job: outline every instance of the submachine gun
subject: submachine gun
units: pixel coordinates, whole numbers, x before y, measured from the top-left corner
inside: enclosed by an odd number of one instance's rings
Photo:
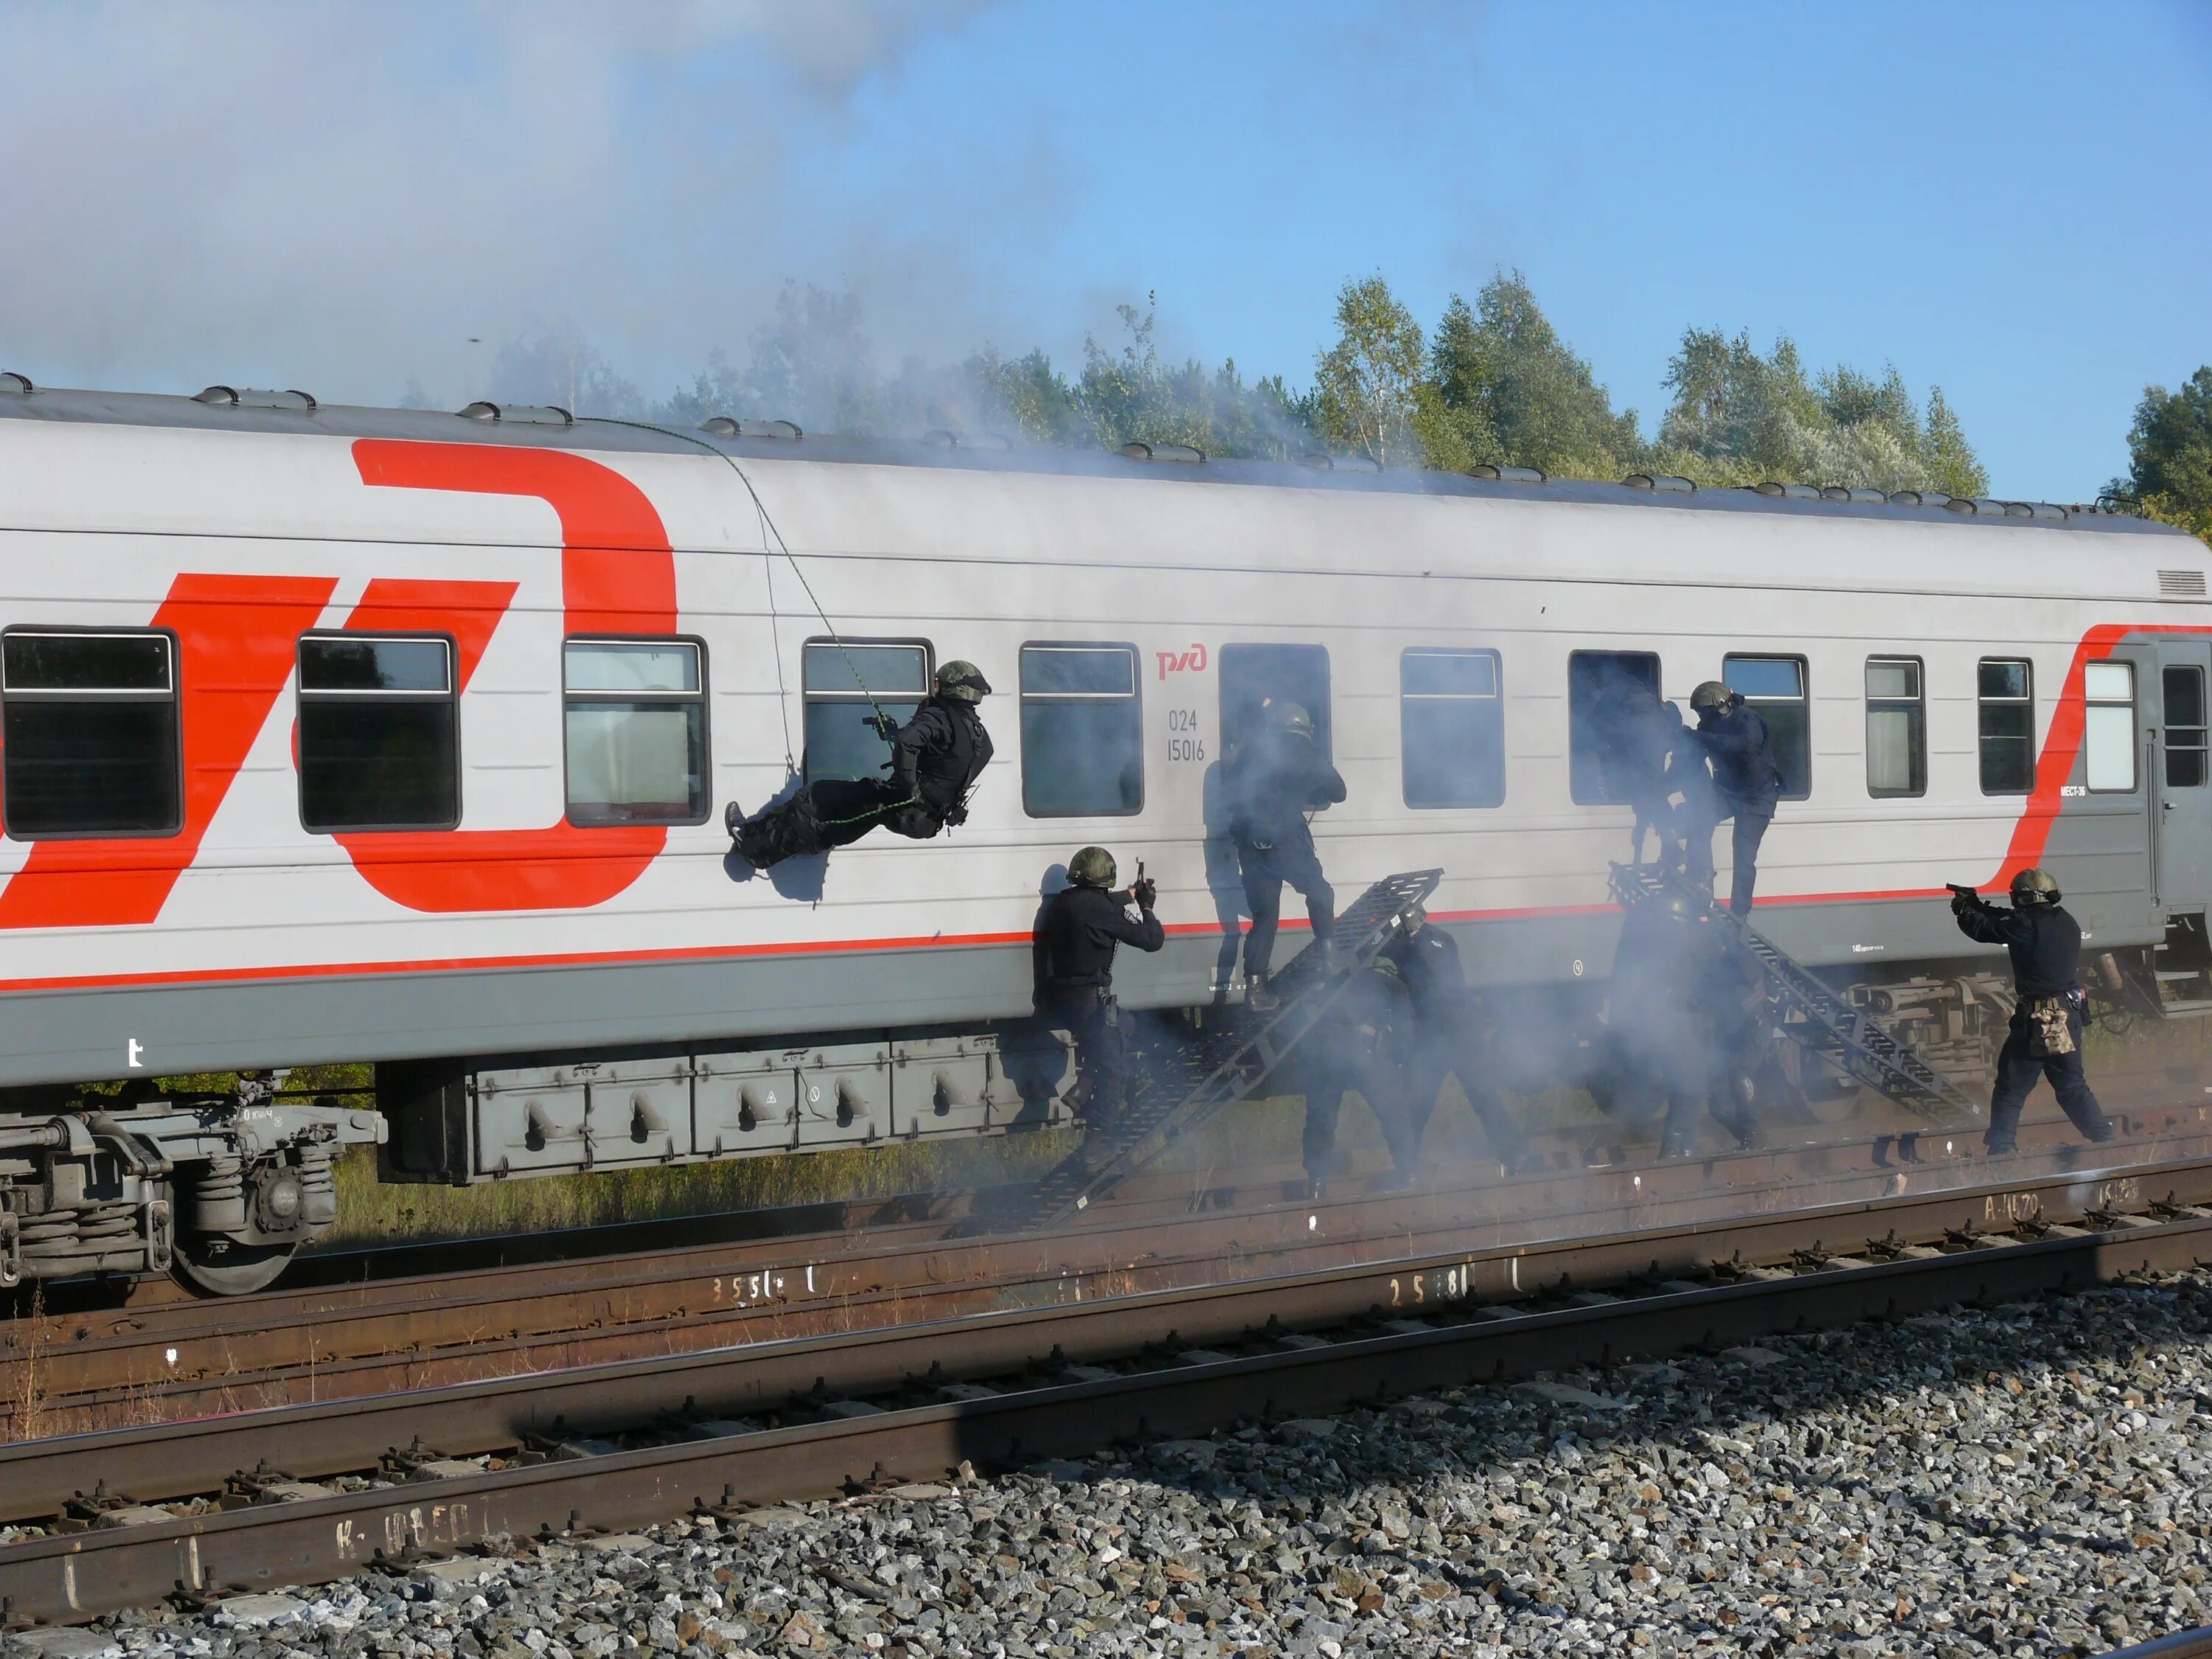
[[[1407,914],[1435,891],[1444,872],[1434,869],[1389,876],[1370,886],[1338,920],[1333,948],[1311,940],[1268,981],[1280,996],[1279,1006],[1262,1020],[1228,1023],[1204,1037],[1181,1069],[1167,1054],[1141,1055],[1130,1077],[1127,1103],[1108,1139],[1091,1130],[1091,1139],[1013,1200],[978,1215],[961,1228],[966,1233],[1028,1231],[1063,1225],[1164,1152],[1175,1141],[1260,1089],[1299,1043],[1312,1033],[1353,976],[1403,930]],[[1195,1085],[1178,1084],[1194,1071]]]
[[[1643,904],[1673,900],[1722,932],[1720,937],[1757,969],[1765,983],[1772,1026],[1808,1050],[1939,1129],[1961,1129],[1984,1121],[1984,1109],[1869,1012],[1850,1005],[1737,915],[1670,867],[1613,864],[1610,884],[1613,898],[1627,911]],[[1975,897],[1974,889],[1951,889]]]

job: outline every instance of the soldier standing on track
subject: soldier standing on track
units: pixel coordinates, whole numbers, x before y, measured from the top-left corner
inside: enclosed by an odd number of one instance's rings
[[[1455,1075],[1474,1115],[1482,1124],[1501,1162],[1511,1170],[1525,1155],[1525,1137],[1487,1081],[1492,1067],[1480,1035],[1474,999],[1466,986],[1455,941],[1443,929],[1429,926],[1425,908],[1417,905],[1407,914],[1406,930],[1384,948],[1384,956],[1395,964],[1410,995],[1413,1033],[1406,1103],[1407,1136],[1410,1153],[1417,1153],[1446,1074]]]
[[[1309,1198],[1319,1199],[1343,1166],[1335,1140],[1345,1095],[1358,1091],[1375,1112],[1393,1158],[1395,1176],[1382,1184],[1384,1190],[1404,1188],[1412,1182],[1415,1150],[1406,1109],[1404,1090],[1404,1053],[1412,1023],[1412,1008],[1395,963],[1381,956],[1350,979],[1304,1043],[1305,1117],[1302,1149]]]
[[[787,858],[820,853],[858,841],[878,824],[913,839],[928,839],[966,819],[966,799],[994,751],[976,707],[992,689],[975,665],[957,659],[939,668],[933,694],[902,727],[879,713],[872,721],[890,745],[891,779],[823,779],[805,784],[789,799],[747,820],[733,801],[726,808],[725,824],[741,857],[756,868],[766,868]]]
[[[1110,891],[1117,872],[1112,855],[1101,847],[1085,847],[1070,858],[1067,868],[1072,885],[1053,896],[1039,921],[1033,943],[1036,1011],[1046,1018],[1066,1025],[1075,1041],[1079,1077],[1070,1096],[1091,1127],[1110,1133],[1127,1105],[1127,1036],[1112,989],[1112,967],[1118,944],[1127,943],[1147,952],[1158,952],[1164,943],[1164,929],[1154,914],[1156,886],[1141,876],[1125,894]]]
[[[1694,798],[1686,801],[1688,874],[1710,884],[1713,875],[1712,838],[1721,819],[1733,818],[1733,878],[1729,908],[1739,916],[1747,916],[1752,906],[1759,848],[1772,817],[1782,790],[1782,774],[1773,757],[1765,720],[1735,690],[1719,681],[1707,681],[1695,688],[1690,702],[1700,724],[1692,736],[1711,761],[1714,799],[1700,811]]]
[[[1282,886],[1287,882],[1305,898],[1315,940],[1326,951],[1334,929],[1334,894],[1319,861],[1305,814],[1346,799],[1343,778],[1318,752],[1313,721],[1305,708],[1295,703],[1268,704],[1261,709],[1267,726],[1246,750],[1226,757],[1224,771],[1231,830],[1237,843],[1246,902],[1252,919],[1244,949],[1248,1008],[1264,1012],[1280,1005],[1267,982],[1279,916]]]
[[[2015,876],[2009,887],[2014,908],[2007,912],[1967,891],[1954,891],[1951,905],[1961,932],[1978,942],[2006,945],[2015,983],[2016,1006],[1997,1065],[1984,1149],[1994,1156],[2014,1150],[2021,1112],[2039,1074],[2049,1079],[2062,1108],[2080,1133],[2092,1143],[2110,1140],[2116,1133],[2087,1084],[2081,1048],[2086,997],[2076,978],[2081,937],[2079,925],[2059,903],[2061,894],[2053,877],[2034,867]]]

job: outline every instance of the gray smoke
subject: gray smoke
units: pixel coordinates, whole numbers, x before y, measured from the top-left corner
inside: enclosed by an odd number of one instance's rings
[[[679,1],[640,8],[556,0],[520,8],[409,3],[100,4],[20,3],[0,11],[0,58],[9,72],[0,119],[7,258],[0,282],[0,361],[50,383],[188,391],[212,380],[302,386],[327,400],[392,401],[409,387],[441,404],[482,392],[501,341],[564,329],[581,333],[655,390],[690,375],[715,344],[742,342],[790,274],[862,292],[879,329],[972,324],[948,298],[975,289],[961,247],[927,229],[903,232],[865,198],[819,208],[793,188],[795,145],[836,143],[861,94],[932,40],[959,28],[987,0]]]

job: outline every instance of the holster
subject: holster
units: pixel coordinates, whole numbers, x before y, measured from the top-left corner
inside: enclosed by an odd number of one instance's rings
[[[2029,1054],[2032,1058],[2040,1059],[2072,1054],[2076,1048],[2072,1029],[2073,999],[2068,994],[2027,998],[2021,1003],[2029,1024]]]

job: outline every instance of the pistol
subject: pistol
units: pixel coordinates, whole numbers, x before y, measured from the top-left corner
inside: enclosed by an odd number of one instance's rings
[[[1956,897],[1964,898],[1971,902],[1979,903],[1981,900],[1978,890],[1971,886],[1946,883],[1946,888]]]

